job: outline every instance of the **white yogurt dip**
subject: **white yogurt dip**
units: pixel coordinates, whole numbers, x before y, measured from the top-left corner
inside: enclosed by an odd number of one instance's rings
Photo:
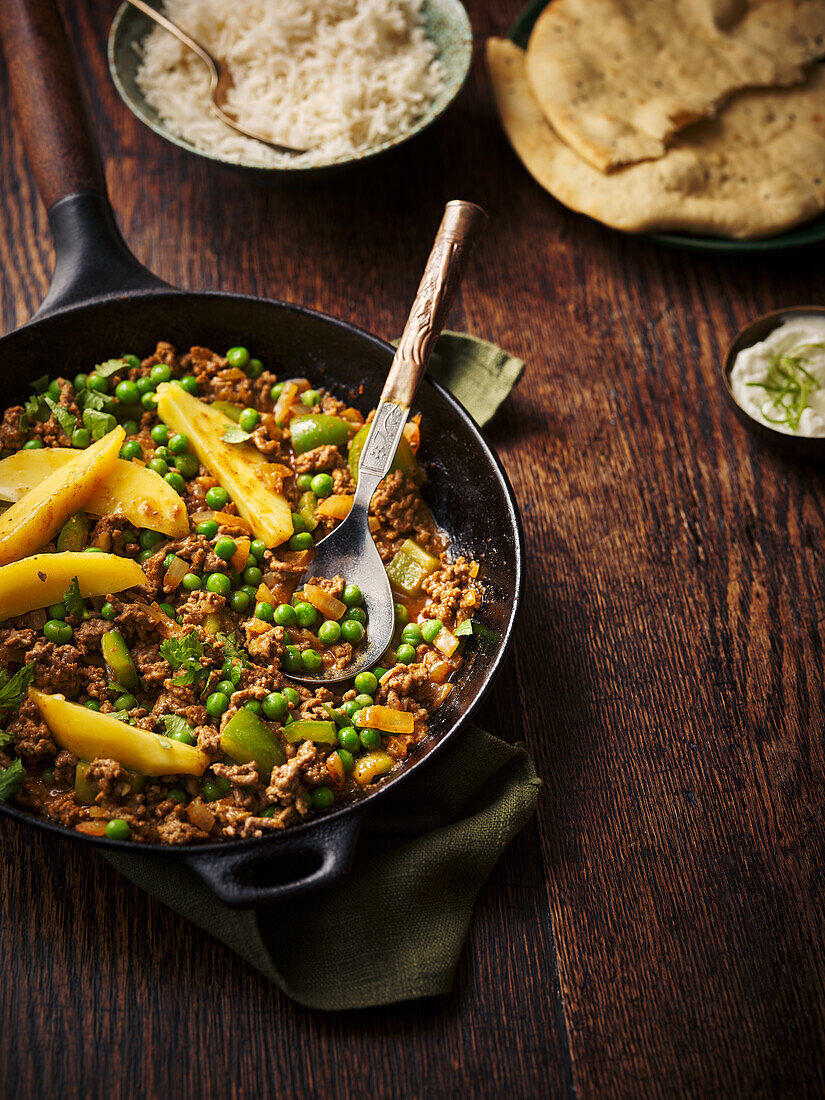
[[[825,316],[814,314],[799,314],[781,324],[764,340],[738,353],[730,376],[731,391],[737,403],[752,418],[777,431],[798,436],[825,436]],[[784,393],[778,392],[777,386],[788,387]],[[775,387],[769,391],[762,384]]]

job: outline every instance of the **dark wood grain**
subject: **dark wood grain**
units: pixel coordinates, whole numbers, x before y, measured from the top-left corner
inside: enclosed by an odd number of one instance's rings
[[[0,1000],[0,1094],[5,1096],[264,1095],[461,1097],[822,1096],[825,1017],[823,655],[825,513],[821,472],[758,449],[723,400],[717,368],[726,343],[751,314],[824,298],[825,282],[818,253],[739,260],[665,251],[571,215],[540,191],[514,160],[495,122],[479,49],[486,35],[503,31],[518,11],[518,0],[471,0],[478,49],[468,89],[436,129],[367,173],[308,191],[268,192],[186,156],[143,130],[117,100],[106,71],[104,45],[113,3],[63,3],[83,65],[116,212],[136,256],[170,282],[280,296],[341,315],[390,338],[399,333],[445,199],[477,200],[492,216],[450,321],[523,355],[529,374],[490,428],[523,507],[528,547],[528,590],[516,651],[480,719],[498,735],[526,741],[546,783],[537,819],[510,848],[482,892],[451,997],[353,1014],[323,1015],[296,1007],[223,946],[138,892],[90,853],[0,823],[3,996]],[[46,288],[52,252],[3,81],[0,85],[0,272],[4,328],[26,320]]]

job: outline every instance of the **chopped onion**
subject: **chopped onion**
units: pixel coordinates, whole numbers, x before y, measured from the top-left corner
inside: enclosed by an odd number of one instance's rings
[[[167,593],[172,591],[180,585],[184,577],[189,571],[190,567],[188,563],[176,555],[169,567],[165,572],[163,582],[163,591]]]

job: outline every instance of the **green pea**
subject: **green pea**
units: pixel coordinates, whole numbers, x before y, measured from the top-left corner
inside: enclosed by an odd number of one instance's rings
[[[247,432],[251,432],[258,426],[260,419],[260,414],[254,408],[246,408],[241,412],[238,423],[241,429]]]
[[[308,671],[318,671],[321,667],[323,662],[320,654],[314,648],[309,648],[302,651],[301,656],[303,667]]]
[[[369,751],[374,751],[380,748],[382,743],[381,735],[380,731],[369,728],[364,728],[359,731],[359,737],[362,747]]]
[[[141,395],[140,403],[143,410],[151,412],[156,411],[157,404],[154,392],[148,392]]]
[[[334,804],[335,798],[333,791],[327,786],[321,786],[313,790],[311,796],[312,804],[315,809],[328,809]]]
[[[292,518],[293,530],[296,534],[305,532],[307,529],[306,523],[303,517],[298,513],[292,513]]]
[[[202,586],[202,580],[200,576],[190,571],[189,573],[185,574],[181,582],[184,589],[191,592],[192,591],[200,590]]]
[[[266,601],[261,601],[256,604],[255,609],[255,617],[263,621],[270,623],[274,622],[274,609],[270,603]]]
[[[259,701],[252,699],[243,703],[243,708],[248,710],[257,715],[262,715],[262,706]]]
[[[374,666],[372,670],[373,674],[379,682],[387,672],[387,669],[379,666]]]
[[[186,485],[183,477],[176,469],[166,474],[164,479],[178,494],[182,494],[185,490]]]
[[[169,466],[163,459],[157,458],[153,458],[148,463],[148,468],[152,470],[164,478],[169,471]]]
[[[249,595],[241,589],[232,593],[229,600],[229,605],[232,611],[239,613],[244,613],[249,610],[250,600]]]
[[[113,621],[116,617],[117,612],[112,604],[107,601],[102,605],[100,613],[103,618],[108,621]]]
[[[130,710],[135,708],[138,704],[136,696],[131,693],[124,693],[115,699],[114,704],[116,710]]]
[[[231,680],[226,679],[219,681],[215,688],[215,691],[223,694],[230,698],[234,692],[235,686]]]
[[[300,696],[296,688],[289,685],[282,688],[282,693],[287,699],[289,704],[296,707],[300,704]]]
[[[46,391],[49,395],[55,399],[59,399],[60,395],[60,383],[58,379],[55,379],[50,381]]]
[[[30,450],[42,449],[45,446],[42,440],[38,438],[27,441],[23,446],[23,449]]]
[[[208,506],[212,509],[219,511],[226,507],[229,502],[229,494],[222,486],[214,486],[207,491],[206,500]]]
[[[394,606],[395,621],[397,625],[405,625],[409,619],[409,614],[405,605],[401,603],[395,603]]]
[[[359,607],[363,602],[363,596],[360,589],[357,585],[351,584],[345,586],[341,598],[345,605],[349,608]]]
[[[144,549],[151,548],[166,540],[166,536],[159,532],[147,529],[145,529],[140,534],[138,539],[140,547]]]
[[[223,692],[215,691],[208,696],[206,702],[206,709],[207,713],[210,717],[217,718],[223,715],[229,706],[229,698]]]
[[[279,692],[267,694],[262,703],[263,714],[270,720],[281,720],[287,715],[289,707],[288,701],[284,694]]]
[[[196,397],[198,393],[198,383],[197,378],[193,375],[187,375],[182,377],[179,381],[180,386],[187,392]]]
[[[164,446],[159,446],[155,448],[154,457],[157,459],[161,459],[169,464],[174,461],[174,457],[168,447]]]
[[[302,601],[295,604],[295,614],[297,623],[300,627],[308,629],[312,628],[315,624],[318,617],[318,612],[312,604]]]
[[[77,373],[73,380],[73,387],[76,392],[87,388],[88,374],[84,372]]]
[[[247,366],[250,360],[250,353],[245,347],[239,346],[234,346],[227,351],[226,358],[230,366],[243,369]]]
[[[338,736],[339,744],[347,751],[351,754],[359,753],[362,747],[358,733],[351,725],[338,731]]]
[[[402,629],[402,641],[414,647],[421,644],[423,637],[422,630],[417,624],[409,623]]]
[[[184,728],[182,729],[173,731],[167,734],[167,737],[172,740],[188,745],[192,745],[196,744],[196,739],[194,734],[189,728]]]
[[[214,538],[218,531],[219,525],[217,521],[213,520],[208,520],[198,524],[196,530],[198,534],[209,539]]]
[[[339,641],[341,634],[341,628],[339,624],[332,620],[328,620],[322,623],[318,631],[319,640],[326,645],[332,645]]]
[[[351,720],[361,708],[354,700],[349,700],[341,704],[340,708]]]
[[[67,611],[66,607],[64,603],[56,603],[46,608],[50,619],[63,621],[66,617]]]
[[[86,384],[86,388],[93,391],[107,394],[109,386],[108,379],[94,373],[88,375]]]
[[[321,395],[317,390],[310,389],[305,391],[300,395],[300,399],[303,404],[308,407],[313,407],[320,403]]]
[[[133,370],[139,369],[141,365],[139,358],[133,354],[126,354],[121,357],[125,363],[128,369]]]
[[[181,789],[173,789],[168,792],[167,798],[175,803],[180,804],[185,803],[187,795]]]
[[[303,492],[311,491],[312,485],[313,475],[307,473],[298,475],[296,482],[297,488]]]
[[[215,572],[208,575],[206,581],[206,590],[212,593],[221,595],[227,597],[231,591],[231,581],[229,577],[222,573]]]
[[[132,405],[138,403],[140,398],[140,394],[135,382],[127,380],[123,380],[116,387],[115,394],[116,398],[124,405]]]
[[[378,685],[378,677],[372,672],[365,671],[360,673],[355,677],[354,682],[355,687],[358,692],[373,695],[377,689]]]
[[[290,550],[297,551],[310,550],[314,545],[314,541],[310,532],[300,532],[291,537],[288,544]]]
[[[45,785],[50,786],[54,783],[55,776],[54,769],[48,768],[41,773],[41,780]]]
[[[429,620],[422,624],[420,629],[423,641],[431,645],[442,629],[443,627],[441,620],[436,619],[434,620]]]
[[[363,608],[358,607],[348,609],[344,617],[344,621],[354,621],[359,623],[365,626],[367,618],[366,613]]]
[[[286,627],[293,626],[297,622],[297,618],[295,610],[290,604],[279,604],[275,610],[274,615],[274,621],[279,625]]]
[[[345,773],[350,773],[354,766],[354,757],[351,751],[343,748],[338,748],[337,753]]]
[[[221,791],[216,781],[206,781],[203,786],[203,799],[207,802],[214,801],[222,797]]]
[[[105,835],[107,839],[118,841],[124,841],[128,839],[131,833],[131,827],[124,819],[114,818],[107,822],[105,829]]]
[[[155,551],[152,549],[146,549],[140,551],[137,556],[137,561],[141,563],[148,561],[154,554]]]
[[[237,550],[237,545],[234,539],[228,536],[222,536],[214,543],[214,552],[216,556],[225,561],[230,560],[235,554]]]
[[[169,430],[167,425],[163,423],[158,423],[151,428],[150,435],[151,439],[157,444],[166,445],[169,438]]]
[[[175,465],[178,472],[185,478],[191,478],[197,476],[199,469],[199,462],[196,455],[189,453],[176,456],[175,461]]]
[[[260,359],[252,358],[246,368],[247,375],[252,379],[256,379],[263,373],[264,365]]]
[[[137,458],[142,458],[142,449],[139,443],[135,440],[128,440],[121,448],[119,457],[128,461]]]
[[[290,645],[285,648],[282,659],[283,668],[288,672],[298,672],[302,671],[304,667],[302,662],[300,650],[295,645]]]
[[[151,368],[149,377],[151,381],[157,385],[170,381],[172,376],[171,368],[165,364],[157,364]]]
[[[174,607],[168,603],[164,602],[159,604],[159,606],[166,616],[173,619],[176,617],[176,613]]]
[[[311,489],[319,499],[328,497],[332,494],[334,486],[332,477],[326,473],[319,473],[312,478]]]
[[[411,644],[404,643],[397,648],[396,653],[396,662],[403,664],[410,664],[415,660],[416,654],[415,648]]]
[[[284,383],[276,383],[271,387],[270,392],[270,396],[273,401],[277,401],[283,389]]]
[[[46,622],[43,629],[44,635],[47,640],[55,644],[62,645],[68,644],[71,640],[73,633],[71,626],[57,619],[53,619]]]
[[[149,376],[144,376],[137,379],[135,384],[142,399],[146,394],[153,393],[156,388],[156,383],[152,381]]]
[[[359,622],[352,620],[344,620],[341,625],[342,637],[343,639],[353,645],[358,645],[363,641],[365,634],[364,626]]]
[[[256,587],[261,583],[263,575],[262,570],[256,566],[247,566],[243,573],[243,579],[245,584],[256,586]]]
[[[181,455],[189,452],[190,445],[188,437],[185,433],[174,433],[169,437],[168,444],[170,452],[174,455]]]
[[[137,420],[131,419],[123,421],[122,426],[127,436],[135,435],[140,431],[140,426]]]
[[[362,693],[357,695],[354,701],[361,708],[363,708],[374,705],[374,700],[371,694],[366,693]]]
[[[84,704],[85,708],[90,710],[94,712],[101,712],[101,705],[98,701],[94,700],[89,700]]]
[[[91,442],[91,434],[89,430],[85,428],[77,428],[71,434],[71,445],[76,448],[83,449],[89,446]]]
[[[251,602],[255,602],[257,594],[257,586],[253,585],[247,585],[245,584],[241,586],[240,590],[247,594]]]
[[[249,551],[250,555],[260,562],[260,561],[264,556],[266,551],[266,547],[263,541],[259,539],[253,539],[250,544]]]

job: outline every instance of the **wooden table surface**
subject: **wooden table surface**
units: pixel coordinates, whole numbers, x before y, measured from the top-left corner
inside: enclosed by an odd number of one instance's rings
[[[536,186],[512,155],[495,121],[482,55],[484,37],[507,29],[519,0],[471,0],[477,52],[466,92],[439,125],[409,148],[362,175],[306,191],[267,191],[183,154],[140,126],[118,101],[105,66],[105,46],[114,0],[63,0],[101,140],[114,208],[136,256],[171,283],[283,297],[356,321],[388,339],[399,333],[444,200],[461,196],[483,203],[492,217],[450,324],[498,342],[527,360],[528,374],[488,431],[513,481],[526,525],[528,580],[517,645],[479,720],[499,736],[525,741],[545,782],[537,817],[504,855],[479,897],[452,996],[377,1010],[327,1015],[298,1007],[221,944],[131,886],[93,853],[1,820],[0,1095],[11,1097],[133,1096],[616,1097],[822,1096],[825,989],[823,910],[823,653],[825,508],[819,471],[760,450],[723,401],[717,368],[727,341],[750,316],[779,306],[824,300],[825,280],[818,252],[737,259],[664,250],[569,213]],[[0,282],[4,332],[29,317],[48,286],[52,249],[0,71]]]

